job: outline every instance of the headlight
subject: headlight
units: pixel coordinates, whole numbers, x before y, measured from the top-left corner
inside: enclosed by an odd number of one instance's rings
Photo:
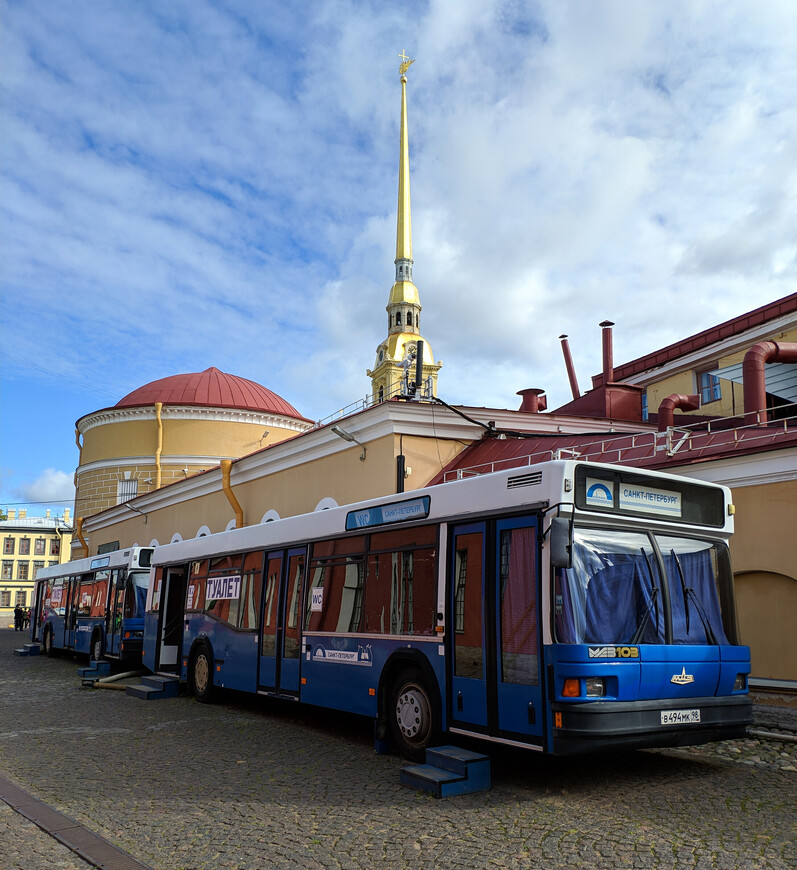
[[[606,695],[606,687],[604,678],[592,677],[586,678],[586,693],[587,697],[602,697]]]
[[[747,681],[746,674],[737,674],[733,687],[733,691],[742,691],[746,690],[747,686]]]

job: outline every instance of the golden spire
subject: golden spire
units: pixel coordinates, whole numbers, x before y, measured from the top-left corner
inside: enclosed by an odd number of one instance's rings
[[[402,88],[399,175],[397,225],[396,260],[412,261],[412,245],[410,199],[409,153],[408,144],[406,94],[406,87],[407,79],[405,73],[414,60],[410,60],[403,50],[399,57],[403,59],[399,69]]]

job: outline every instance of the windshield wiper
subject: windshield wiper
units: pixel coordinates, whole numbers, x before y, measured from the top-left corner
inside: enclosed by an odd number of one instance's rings
[[[647,554],[643,548],[639,548],[645,560],[651,580],[653,591],[650,604],[647,608],[644,616],[634,635],[631,640],[631,644],[637,644],[641,638],[650,619],[652,604],[655,614],[655,625],[656,633],[658,633],[659,616],[657,598],[660,590],[655,581],[655,576],[652,570]]]
[[[719,645],[698,597],[692,588],[686,585],[684,572],[681,565],[680,560],[674,549],[671,549],[671,554],[678,569],[683,596],[686,621],[686,631],[688,636],[690,628],[689,595],[691,595],[695,602],[697,612],[702,622],[709,640],[715,645]]]

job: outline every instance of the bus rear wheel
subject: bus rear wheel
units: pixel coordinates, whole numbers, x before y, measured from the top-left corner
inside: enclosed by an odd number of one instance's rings
[[[193,656],[191,670],[191,682],[193,694],[197,700],[203,703],[210,703],[213,695],[213,661],[209,646],[204,642],[198,647]]]
[[[402,672],[393,687],[389,718],[392,736],[394,743],[404,757],[412,761],[424,761],[427,748],[430,744],[435,732],[435,716],[433,699],[419,670],[412,668]]]

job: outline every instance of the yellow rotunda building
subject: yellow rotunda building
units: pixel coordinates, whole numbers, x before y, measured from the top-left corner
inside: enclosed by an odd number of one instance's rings
[[[314,425],[285,400],[264,386],[211,367],[202,372],[175,375],[151,382],[133,391],[112,407],[90,413],[76,422],[76,439],[80,454],[75,476],[77,516],[83,518],[219,464],[222,460],[238,458],[307,430]]]

